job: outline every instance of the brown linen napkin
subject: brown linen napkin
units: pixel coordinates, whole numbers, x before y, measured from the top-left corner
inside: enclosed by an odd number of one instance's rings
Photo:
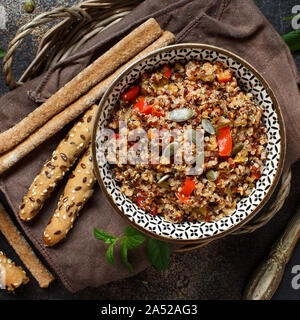
[[[178,42],[195,42],[213,44],[235,52],[251,63],[266,79],[274,91],[282,108],[287,130],[287,167],[300,158],[300,130],[298,124],[300,118],[299,91],[296,81],[298,74],[292,55],[279,36],[252,1],[231,0],[182,0],[178,1],[166,0],[146,0],[122,20],[95,37],[78,50],[76,54],[55,66],[52,70],[7,94],[0,99],[1,130],[6,130],[25,116],[37,106],[37,102],[43,101],[69,80],[98,56],[109,48],[131,30],[150,17],[154,17],[164,29],[174,33]],[[119,255],[116,260],[116,266],[112,267],[105,259],[106,246],[93,238],[93,228],[98,227],[117,236],[123,232],[125,223],[109,204],[98,187],[81,214],[73,229],[69,234],[66,241],[53,248],[44,248],[42,238],[43,231],[54,211],[64,185],[64,181],[57,192],[47,202],[39,216],[29,225],[18,220],[25,233],[52,268],[68,290],[74,292],[89,286],[97,286],[115,280],[130,276],[129,272],[123,265]],[[2,177],[0,187],[16,217],[19,205],[29,186],[41,167],[68,129],[67,128],[36,149]],[[134,269],[139,272],[149,265],[145,256],[144,248],[140,248],[129,253]],[[26,97],[29,92],[30,99]]]

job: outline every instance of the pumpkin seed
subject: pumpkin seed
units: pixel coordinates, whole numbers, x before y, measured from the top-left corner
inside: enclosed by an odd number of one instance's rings
[[[161,177],[157,183],[159,185],[166,181],[168,178],[169,180],[170,175],[166,174],[168,175],[164,175],[162,178]]]
[[[34,1],[32,0],[25,0],[25,8],[26,12],[31,13],[34,11],[35,7]]]
[[[203,128],[207,133],[211,134],[215,134],[215,129],[210,120],[206,119],[202,119],[202,122],[201,123]]]
[[[234,156],[238,153],[243,149],[244,145],[243,143],[236,143],[233,148],[231,154],[231,156]]]
[[[169,158],[173,156],[178,148],[180,147],[179,143],[175,142],[173,142],[169,144],[164,150],[162,156],[166,158]]]
[[[222,116],[221,116],[219,120],[217,126],[218,124],[218,128],[222,128],[227,126],[231,124],[231,120],[228,119]]]
[[[174,121],[177,122],[181,122],[186,121],[190,119],[194,116],[194,112],[192,109],[186,108],[181,108],[173,110],[169,113],[168,120]]]
[[[207,215],[207,208],[205,207],[200,207],[199,209],[199,213],[204,217],[208,216]]]
[[[217,173],[213,170],[209,170],[206,174],[206,178],[210,181],[215,181],[217,178]]]
[[[170,186],[167,181],[163,181],[163,182],[159,184],[159,187],[169,190],[170,190]]]
[[[197,208],[192,211],[193,216],[198,219],[204,220],[205,217],[206,219],[207,213],[207,208],[205,207],[199,207],[201,208]]]

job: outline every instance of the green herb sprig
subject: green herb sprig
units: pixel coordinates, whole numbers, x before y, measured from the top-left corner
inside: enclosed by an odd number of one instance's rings
[[[1,48],[0,49],[0,59],[1,59],[5,56],[6,52]]]
[[[109,246],[106,252],[106,257],[107,261],[113,265],[115,265],[114,252],[115,245],[120,242],[120,252],[124,263],[131,273],[134,273],[133,267],[128,258],[128,251],[136,248],[143,244],[147,240],[146,251],[147,257],[150,263],[156,268],[160,270],[164,270],[168,267],[170,255],[170,245],[166,242],[161,241],[156,239],[147,237],[147,236],[131,226],[127,226],[124,231],[124,234],[119,237],[116,237],[112,235],[107,233],[100,229],[94,228],[94,237],[97,239],[102,241]]]
[[[286,42],[292,52],[294,52],[300,50],[300,29],[299,29],[292,31],[286,34],[282,35],[282,39]]]
[[[300,29],[298,29],[293,31],[292,31],[281,36],[282,38],[286,43],[292,52],[295,52],[300,50]],[[284,17],[283,20],[286,21],[290,21],[294,19],[294,18],[298,18],[300,17],[299,13],[298,15],[296,15],[288,17]]]

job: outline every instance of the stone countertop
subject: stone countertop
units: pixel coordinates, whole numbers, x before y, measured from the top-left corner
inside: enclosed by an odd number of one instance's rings
[[[268,253],[271,246],[281,233],[289,219],[299,204],[300,186],[300,167],[298,162],[293,168],[293,179],[291,192],[281,211],[264,227],[250,234],[228,236],[224,239],[216,240],[202,248],[189,252],[172,254],[169,268],[165,271],[158,271],[151,267],[135,276],[96,288],[89,288],[75,294],[69,293],[59,281],[55,281],[48,290],[40,289],[35,280],[31,278],[30,283],[18,289],[15,295],[9,295],[1,290],[0,299],[109,299],[153,299],[157,300],[174,299],[241,299],[243,290],[251,273],[255,267]],[[258,6],[279,33],[283,34],[292,30],[290,22],[282,19],[292,15],[292,7],[298,4],[296,0],[254,0]],[[30,21],[31,16],[24,12],[22,0],[0,0],[0,5],[4,6],[7,14],[6,30],[0,30],[0,47],[5,49],[19,27]],[[294,265],[300,265],[300,242],[287,266],[283,280],[273,299],[300,299],[300,290],[293,290],[291,284],[292,275],[291,270]],[[16,59],[17,63],[13,68],[17,78],[33,58],[35,48],[34,44],[38,37],[28,37],[22,46],[23,50],[18,51]],[[59,6],[71,6],[79,1],[73,0],[35,0],[36,6],[35,14],[46,11]],[[0,233],[0,248],[18,264],[23,265],[12,249],[8,244],[4,237]],[[0,95],[8,91],[0,66]],[[295,54],[295,59],[300,70],[300,54]],[[104,257],[102,263],[107,263]]]

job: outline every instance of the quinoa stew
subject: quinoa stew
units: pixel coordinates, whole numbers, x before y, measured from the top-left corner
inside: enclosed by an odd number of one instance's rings
[[[258,179],[267,156],[266,150],[267,140],[266,129],[262,121],[263,109],[255,101],[251,93],[244,92],[230,68],[218,61],[214,62],[191,60],[165,64],[152,71],[144,71],[138,80],[122,93],[116,104],[107,126],[111,131],[106,144],[115,152],[107,152],[106,156],[112,170],[114,177],[122,192],[148,214],[154,216],[161,216],[166,220],[174,223],[207,221],[216,221],[233,213],[239,200],[250,195]],[[135,131],[134,137],[129,136]],[[126,161],[120,160],[125,157]]]
[[[103,194],[125,221],[146,234],[161,240],[187,244],[198,243],[214,238],[218,238],[237,230],[256,216],[270,198],[281,177],[286,148],[285,126],[279,104],[271,88],[260,73],[244,59],[227,50],[210,45],[189,43],[172,45],[155,51],[137,61],[125,69],[111,84],[100,102],[93,129],[92,147],[94,170]]]

